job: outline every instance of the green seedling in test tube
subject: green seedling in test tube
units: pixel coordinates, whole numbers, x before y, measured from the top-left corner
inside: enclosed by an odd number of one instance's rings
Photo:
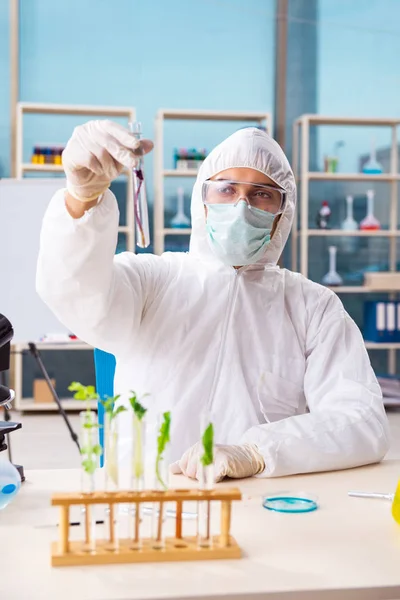
[[[105,430],[106,462],[105,464],[107,476],[112,482],[117,489],[118,486],[118,463],[117,458],[118,436],[118,432],[115,420],[118,415],[128,410],[122,405],[116,407],[115,405],[121,395],[117,395],[112,397],[106,397],[104,400],[100,399],[100,402],[104,408],[106,429]],[[106,478],[106,486],[108,487],[109,484]]]
[[[200,459],[203,466],[206,467],[212,465],[214,460],[214,428],[212,423],[209,423],[204,432],[202,436],[202,441],[203,453]]]
[[[157,439],[157,452],[155,469],[156,477],[162,487],[166,490],[167,486],[163,480],[160,471],[161,463],[164,457],[164,453],[167,445],[170,441],[171,412],[164,412],[163,415],[163,419],[160,427],[159,432]]]
[[[134,444],[134,459],[133,470],[135,478],[138,482],[144,473],[143,444],[143,422],[147,409],[139,401],[135,392],[131,391],[131,395],[129,401],[133,411]]]
[[[88,475],[93,475],[96,469],[98,462],[98,458],[102,453],[102,447],[97,443],[93,443],[93,439],[92,430],[99,427],[98,423],[94,421],[92,412],[90,406],[90,402],[94,400],[98,401],[98,395],[95,390],[95,386],[85,386],[78,382],[72,382],[68,388],[68,390],[74,392],[74,399],[86,402],[86,407],[83,419],[83,429],[88,434],[83,436],[86,443],[81,446],[81,451],[82,459],[81,466]]]

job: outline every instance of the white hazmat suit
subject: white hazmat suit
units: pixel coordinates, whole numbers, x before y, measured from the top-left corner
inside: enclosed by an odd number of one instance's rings
[[[388,427],[381,396],[360,332],[333,291],[276,265],[289,235],[295,208],[296,192],[293,174],[282,150],[269,135],[253,127],[234,133],[211,152],[200,169],[192,196],[192,232],[189,253],[166,253],[161,256],[125,253],[114,256],[119,215],[115,196],[107,190],[99,204],[74,220],[65,209],[64,189],[55,194],[44,218],[37,278],[38,292],[62,322],[82,340],[116,355],[115,393],[149,393],[150,437],[154,439],[155,414],[168,409],[172,412],[172,462],[198,441],[200,412],[208,405],[215,418],[216,442],[227,445],[255,443],[266,464],[261,476],[278,476],[351,467],[381,460],[388,448]],[[264,255],[257,263],[237,270],[222,263],[208,245],[201,191],[203,182],[221,171],[236,167],[253,168],[271,178],[287,191],[286,204],[278,226]],[[127,453],[128,418],[121,445],[121,456]]]

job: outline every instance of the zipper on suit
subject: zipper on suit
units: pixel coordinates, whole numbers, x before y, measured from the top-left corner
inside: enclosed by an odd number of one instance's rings
[[[228,305],[224,323],[219,351],[218,355],[209,399],[207,405],[207,410],[211,412],[216,389],[218,383],[220,370],[221,366],[228,328],[235,300],[240,274],[240,270],[235,270],[233,284],[230,291],[228,301]]]

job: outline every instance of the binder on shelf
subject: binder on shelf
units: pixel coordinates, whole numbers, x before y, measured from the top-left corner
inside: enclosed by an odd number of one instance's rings
[[[386,301],[367,301],[364,305],[364,340],[368,342],[377,342],[386,343],[391,342],[396,343],[400,342],[400,302]]]

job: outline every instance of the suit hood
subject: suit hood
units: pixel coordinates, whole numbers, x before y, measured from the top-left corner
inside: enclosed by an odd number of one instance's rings
[[[267,176],[286,191],[286,203],[277,228],[262,257],[258,260],[256,264],[271,265],[276,265],[288,238],[293,223],[296,201],[296,188],[294,176],[288,161],[283,151],[276,141],[265,132],[257,128],[250,127],[239,130],[230,136],[212,150],[201,166],[193,189],[191,205],[192,229],[190,244],[190,253],[204,257],[218,259],[213,253],[207,239],[206,220],[202,198],[202,186],[205,181],[226,169],[242,167],[255,169]]]

